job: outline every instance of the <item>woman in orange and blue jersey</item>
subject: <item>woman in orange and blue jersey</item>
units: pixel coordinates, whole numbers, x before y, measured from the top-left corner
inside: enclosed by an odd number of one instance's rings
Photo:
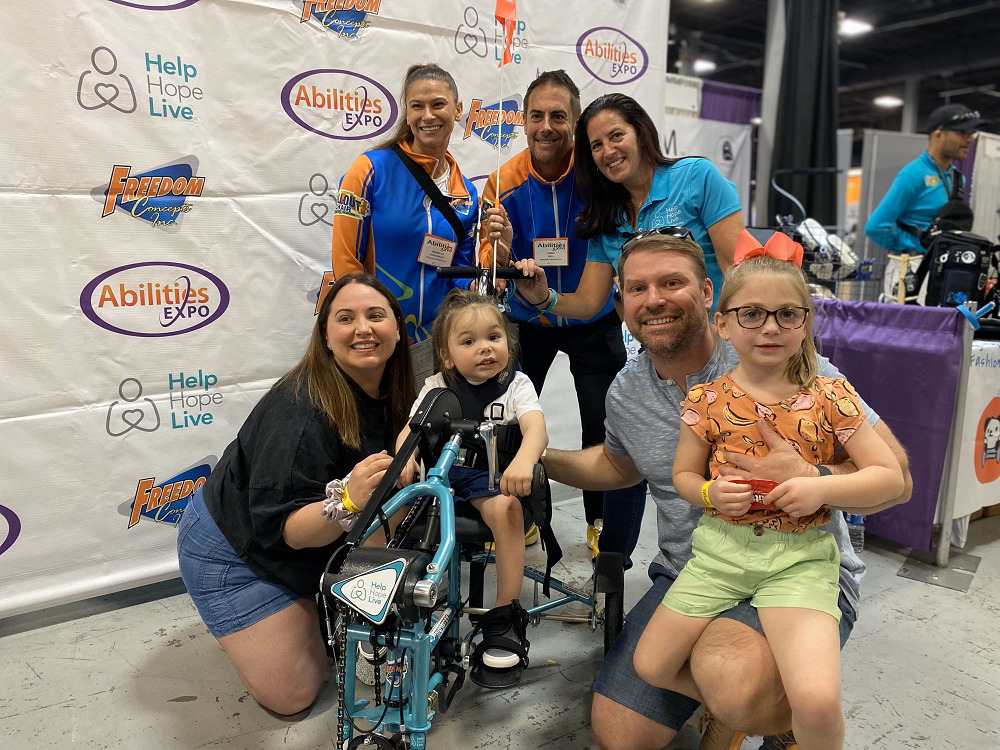
[[[404,114],[390,138],[357,157],[340,181],[332,231],[332,267],[336,278],[364,270],[380,279],[394,294],[403,311],[406,332],[412,343],[429,339],[432,321],[442,298],[457,282],[435,277],[435,267],[451,265],[472,265],[474,256],[473,232],[477,216],[477,192],[471,181],[464,177],[448,149],[452,130],[463,112],[454,78],[435,64],[410,66],[404,81],[402,104]],[[444,214],[411,171],[415,167],[423,171],[443,197]]]

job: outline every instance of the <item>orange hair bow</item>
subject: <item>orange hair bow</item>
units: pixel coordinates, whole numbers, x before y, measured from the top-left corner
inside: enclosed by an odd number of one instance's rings
[[[793,263],[797,267],[801,268],[803,257],[803,247],[782,232],[774,232],[763,246],[744,228],[737,237],[735,246],[734,265],[753,257],[763,256]]]

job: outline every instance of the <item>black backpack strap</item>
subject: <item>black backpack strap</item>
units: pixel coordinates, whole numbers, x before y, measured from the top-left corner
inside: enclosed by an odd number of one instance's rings
[[[392,150],[423,189],[433,204],[452,227],[457,241],[461,242],[465,235],[464,228],[454,209],[428,174],[405,153],[400,146],[396,145]]]
[[[921,258],[921,261],[914,274],[915,280],[915,292],[919,295],[920,291],[929,272],[932,260],[930,251],[926,249]],[[900,280],[906,270],[901,268]]]
[[[900,229],[920,239],[924,233],[922,231],[911,225],[906,224],[896,219],[896,226]]]
[[[964,175],[956,167],[952,166],[952,178],[953,180],[950,200],[956,200],[964,201]]]

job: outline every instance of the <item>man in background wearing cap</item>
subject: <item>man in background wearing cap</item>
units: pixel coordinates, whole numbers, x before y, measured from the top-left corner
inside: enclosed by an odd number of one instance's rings
[[[987,121],[980,118],[979,113],[959,104],[949,104],[932,111],[927,123],[928,147],[920,156],[902,168],[877,207],[871,214],[865,226],[865,232],[871,240],[891,253],[922,255],[924,251],[919,236],[929,225],[942,206],[952,198],[955,181],[963,179],[951,161],[965,159],[976,133]]]

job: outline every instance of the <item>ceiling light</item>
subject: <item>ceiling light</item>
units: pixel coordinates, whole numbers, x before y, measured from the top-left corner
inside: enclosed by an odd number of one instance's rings
[[[873,102],[876,106],[884,108],[895,108],[900,107],[904,104],[904,100],[896,96],[888,95],[885,95],[874,98]]]
[[[693,64],[692,69],[695,74],[704,74],[713,72],[717,66],[715,62],[707,59],[699,58],[694,61]]]
[[[847,18],[841,18],[838,25],[838,32],[840,36],[847,37],[855,37],[872,31],[873,27],[871,23],[855,19]]]

